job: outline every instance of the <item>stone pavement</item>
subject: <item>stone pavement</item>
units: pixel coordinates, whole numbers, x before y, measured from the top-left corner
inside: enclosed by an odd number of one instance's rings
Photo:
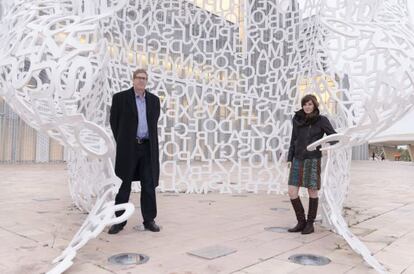
[[[315,234],[307,235],[267,231],[266,227],[288,227],[296,222],[287,196],[261,194],[255,195],[228,195],[210,194],[206,195],[159,193],[157,197],[159,210],[157,221],[162,227],[160,234],[137,230],[133,227],[141,223],[138,192],[130,195],[137,209],[124,230],[116,235],[107,235],[107,230],[80,250],[72,267],[65,273],[103,273],[194,274],[227,273],[247,274],[290,273],[350,273],[375,273],[347,245],[341,237],[317,225]],[[51,262],[66,247],[86,216],[73,207],[69,193],[65,165],[0,165],[0,273],[43,273],[51,268]],[[355,161],[352,165],[350,193],[345,206],[346,217],[352,229],[391,273],[414,273],[414,163],[391,162]],[[151,258],[143,265],[118,266],[108,262],[108,256],[124,252],[143,253]],[[289,262],[288,256],[299,253],[310,253],[328,257],[332,262],[324,266],[305,266]],[[229,255],[208,260],[187,253],[212,246],[222,246],[236,251]]]

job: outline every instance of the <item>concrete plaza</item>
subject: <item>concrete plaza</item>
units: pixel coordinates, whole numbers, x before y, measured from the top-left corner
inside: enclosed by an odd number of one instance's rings
[[[79,251],[73,266],[65,273],[135,273],[162,274],[255,273],[336,273],[363,274],[376,272],[364,263],[361,257],[352,251],[341,237],[316,224],[316,233],[309,235],[267,231],[265,227],[288,227],[296,222],[287,196],[261,194],[255,195],[228,195],[210,194],[206,195],[159,193],[157,197],[159,212],[157,221],[163,228],[159,234],[133,228],[141,223],[138,192],[130,195],[137,208],[124,230],[116,235],[107,235],[106,230]],[[51,268],[51,262],[66,247],[86,216],[73,206],[69,195],[65,165],[0,165],[0,273],[43,273]],[[345,216],[352,229],[391,273],[414,273],[414,163],[395,162],[353,161],[352,166],[350,193],[345,204]],[[108,256],[124,252],[142,253],[151,257],[147,263],[140,265],[118,266],[108,262]],[[309,253],[328,257],[332,262],[324,266],[304,266],[288,261],[290,254]],[[222,246],[236,251],[229,255],[210,260],[187,254],[192,251],[213,246]]]

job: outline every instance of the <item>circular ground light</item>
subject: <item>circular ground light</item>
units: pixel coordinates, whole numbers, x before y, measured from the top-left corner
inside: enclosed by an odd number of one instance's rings
[[[167,197],[178,197],[181,195],[177,194],[165,194],[162,196]]]
[[[213,200],[200,200],[197,202],[202,203],[214,203],[217,201]]]
[[[143,232],[141,231],[146,231],[143,225],[137,225],[132,228],[136,231]]]
[[[149,259],[149,257],[145,255],[136,253],[123,253],[115,255],[114,255],[108,258],[108,261],[111,263],[121,265],[137,265],[146,263]]]
[[[275,232],[283,233],[287,232],[288,228],[286,227],[268,227],[264,228],[266,231]]]
[[[293,262],[298,264],[305,265],[309,265],[320,266],[325,265],[330,263],[332,261],[328,258],[323,256],[319,256],[311,254],[297,254],[290,256],[288,259]]]
[[[274,207],[276,208],[270,208],[270,210],[277,211],[289,211],[289,209],[285,208],[278,208]]]

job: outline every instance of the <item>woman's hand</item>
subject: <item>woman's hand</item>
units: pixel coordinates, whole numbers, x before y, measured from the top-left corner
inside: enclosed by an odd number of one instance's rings
[[[288,161],[287,164],[288,169],[292,168],[291,167],[291,161]]]

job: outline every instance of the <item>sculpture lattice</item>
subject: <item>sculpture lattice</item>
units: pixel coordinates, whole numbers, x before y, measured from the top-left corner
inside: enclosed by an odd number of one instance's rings
[[[216,1],[216,7],[210,1],[198,0],[129,1],[34,0],[30,1],[3,1],[0,11],[0,94],[26,122],[64,144],[70,150],[69,169],[71,194],[76,206],[89,212],[89,216],[68,247],[56,261],[57,265],[49,273],[60,273],[70,267],[77,250],[102,231],[105,226],[128,219],[135,208],[130,204],[114,206],[114,198],[120,182],[113,172],[114,143],[108,126],[108,112],[113,93],[129,88],[133,69],[148,66],[150,78],[150,89],[161,97],[162,115],[159,122],[161,163],[160,189],[201,193],[217,190],[221,193],[266,191],[270,193],[284,193],[286,189],[287,170],[284,164],[290,137],[292,115],[303,93],[314,93],[321,103],[321,109],[334,123],[340,133],[325,138],[308,149],[335,139],[341,141],[328,149],[323,178],[322,209],[325,223],[335,229],[366,261],[380,272],[385,271],[366,248],[349,230],[340,213],[349,183],[350,147],[363,143],[396,121],[414,105],[413,78],[413,27],[409,24],[406,2],[402,0],[343,1],[313,0],[284,0]],[[125,215],[113,219],[113,211],[126,208]]]

